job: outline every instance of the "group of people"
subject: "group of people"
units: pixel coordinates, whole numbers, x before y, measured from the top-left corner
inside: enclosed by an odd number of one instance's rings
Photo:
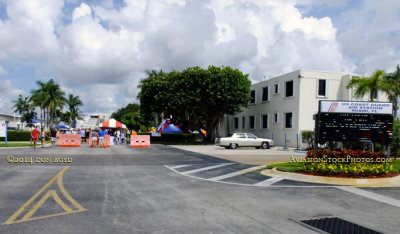
[[[39,138],[41,143],[42,148],[44,148],[45,140],[46,137],[50,139],[52,147],[55,147],[57,139],[58,139],[60,134],[80,134],[82,142],[88,142],[91,133],[92,145],[89,147],[96,148],[100,147],[102,148],[106,147],[104,137],[106,135],[114,136],[110,139],[113,139],[115,145],[121,144],[122,145],[128,143],[126,137],[131,133],[124,129],[111,129],[95,130],[87,129],[65,130],[58,130],[52,127],[47,134],[43,126],[39,131],[35,125],[31,133],[31,138],[33,142],[35,149]]]
[[[43,149],[44,147],[46,135],[51,141],[52,148],[54,148],[58,137],[60,133],[59,131],[54,128],[51,128],[49,134],[46,134],[44,127],[41,127],[40,133],[39,130],[38,131],[37,126],[34,126],[34,128],[31,132],[31,138],[33,142],[34,146],[35,149],[38,139],[40,139],[41,145]]]
[[[91,146],[92,148],[96,148],[100,147],[101,148],[106,148],[104,138],[105,135],[110,135],[110,141],[113,140],[113,143],[116,145],[120,144],[123,145],[127,143],[126,139],[127,131],[124,129],[105,129],[103,130],[93,130],[91,133],[92,140],[92,144]],[[83,140],[83,132],[81,136]]]

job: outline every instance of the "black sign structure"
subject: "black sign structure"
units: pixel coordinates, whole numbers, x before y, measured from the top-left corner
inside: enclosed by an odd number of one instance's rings
[[[316,139],[318,143],[323,144],[329,141],[352,142],[378,142],[386,144],[390,144],[392,138],[393,116],[392,114],[366,113],[350,113],[322,112],[320,107],[319,112],[316,116]],[[320,106],[321,108],[321,101]]]
[[[318,129],[319,143],[324,143],[328,141],[339,141],[344,142],[348,141],[353,142],[379,142],[387,144],[390,143],[391,139],[393,123],[393,116],[389,115],[365,114],[341,113],[319,113],[319,124]]]

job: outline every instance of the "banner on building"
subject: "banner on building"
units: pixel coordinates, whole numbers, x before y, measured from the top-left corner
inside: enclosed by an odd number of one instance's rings
[[[393,103],[379,102],[361,102],[341,101],[320,101],[320,113],[354,113],[377,114],[393,114]]]

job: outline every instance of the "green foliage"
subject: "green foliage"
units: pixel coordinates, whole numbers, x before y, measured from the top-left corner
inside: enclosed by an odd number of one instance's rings
[[[148,73],[148,77],[140,82],[139,88],[142,88],[138,95],[141,105],[141,111],[146,119],[156,113],[160,114],[164,112],[164,116],[171,116],[180,123],[184,131],[205,129],[207,132],[207,140],[212,143],[215,139],[217,126],[225,114],[234,114],[241,111],[247,104],[250,99],[250,87],[251,83],[247,76],[237,69],[233,69],[229,67],[220,67],[210,66],[206,69],[195,67],[187,68],[181,72],[177,71],[173,71],[168,73],[152,71]]]
[[[391,173],[397,173],[400,171],[394,167],[393,163],[304,163],[304,171],[314,173],[320,175],[336,175],[341,174],[339,175],[354,176],[362,176],[381,175]]]
[[[29,131],[8,131],[7,134],[7,140],[10,141],[30,141],[31,139],[31,132]],[[0,137],[0,141],[5,141],[5,137]],[[47,136],[48,134],[49,136],[49,132],[46,132],[46,140],[49,140]]]
[[[315,135],[314,131],[302,131],[301,133],[302,137],[302,141],[303,143],[307,143],[308,144],[308,148],[311,149],[314,147],[314,143]]]
[[[370,77],[366,78],[352,78],[349,82],[349,84],[345,87],[348,88],[354,87],[356,88],[355,93],[355,97],[360,98],[364,97],[368,92],[370,97],[370,101],[374,101],[377,97],[375,97],[375,94],[377,90],[382,90],[382,86],[384,75],[385,77],[385,72],[382,70],[376,70]]]
[[[398,155],[400,147],[400,120],[396,120],[395,118],[392,131],[392,154],[396,156]]]
[[[309,150],[306,155],[306,158],[344,158],[344,159],[349,157],[354,158],[369,158],[374,159],[381,158],[385,158],[386,156],[384,152],[376,152],[357,150],[349,150],[347,149],[339,150],[319,149],[318,148],[316,157],[314,157],[314,154],[313,150]]]
[[[122,117],[127,114],[133,113],[137,113],[140,109],[140,105],[135,103],[131,103],[124,107],[119,109],[111,114],[111,118],[113,118],[117,120],[122,120]]]
[[[269,165],[265,168],[270,169],[277,168],[278,170],[288,172],[299,172],[304,171],[304,163],[302,162],[297,162],[293,163],[289,162],[291,163],[282,163]]]
[[[185,143],[191,142],[195,142],[197,138],[197,136],[196,134],[186,133],[163,133],[161,134],[161,138],[159,138],[159,140],[167,142],[175,142],[173,141],[180,142],[187,142]],[[154,138],[152,139],[156,139],[158,138]]]

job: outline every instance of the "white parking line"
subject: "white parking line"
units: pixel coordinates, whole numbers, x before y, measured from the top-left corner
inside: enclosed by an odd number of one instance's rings
[[[181,174],[187,175],[188,174],[192,174],[198,172],[209,170],[222,167],[234,164],[236,163],[224,163],[222,164],[211,166],[206,167],[192,170],[188,171],[181,172]]]
[[[265,165],[261,165],[263,166],[258,166],[249,168],[242,170],[227,174],[211,178],[210,178],[206,180],[213,181],[218,181],[222,180],[239,175],[243,174],[257,170],[264,168],[265,168]]]
[[[347,186],[338,186],[336,188],[361,196],[384,203],[388,204],[393,206],[400,207],[400,200],[399,200],[389,197],[372,192],[361,189],[355,187]]]
[[[191,166],[191,164],[186,164],[188,165],[182,165],[172,166],[168,168],[174,169],[178,169],[179,168]]]
[[[274,178],[270,178],[268,179],[267,179],[263,181],[253,184],[255,186],[269,186],[273,184],[282,180],[284,179]]]

